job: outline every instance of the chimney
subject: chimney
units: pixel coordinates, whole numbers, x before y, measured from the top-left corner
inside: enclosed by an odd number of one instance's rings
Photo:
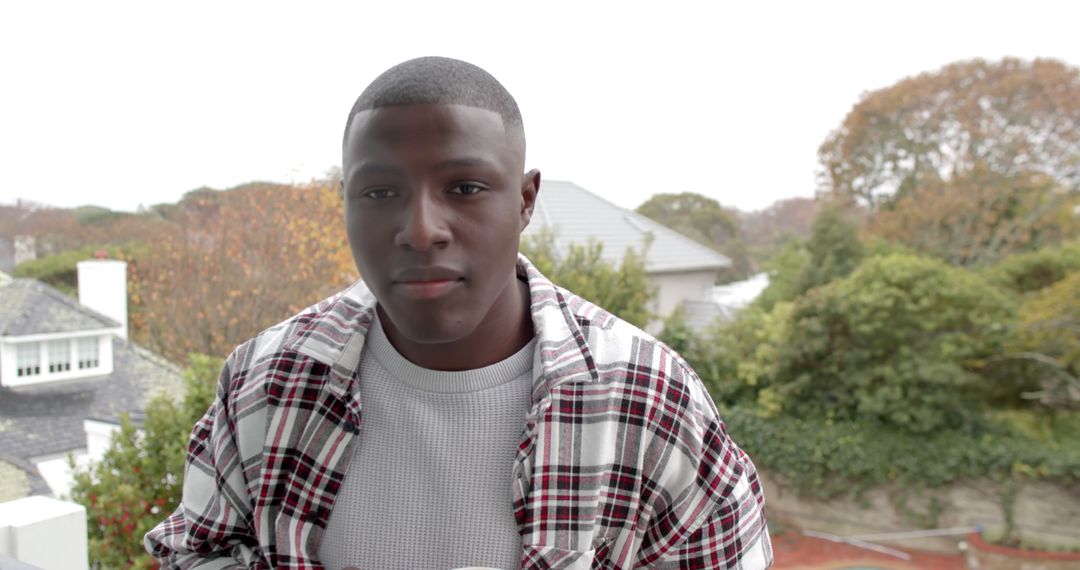
[[[77,262],[79,303],[122,324],[121,338],[126,339],[128,335],[126,262],[99,258],[91,261]]]

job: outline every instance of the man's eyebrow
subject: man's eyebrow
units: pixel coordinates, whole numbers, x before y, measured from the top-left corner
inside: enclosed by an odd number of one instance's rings
[[[393,165],[382,163],[365,162],[360,166],[350,171],[350,175],[392,174],[398,175],[403,174],[404,171],[400,168]]]
[[[466,157],[464,158],[458,158],[446,159],[435,166],[435,170],[443,170],[466,167],[474,167],[495,168],[498,166],[494,162],[483,158],[475,157]]]

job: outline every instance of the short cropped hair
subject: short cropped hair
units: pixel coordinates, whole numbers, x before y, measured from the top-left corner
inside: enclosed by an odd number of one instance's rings
[[[430,56],[405,61],[390,68],[374,79],[356,100],[349,114],[345,129],[346,140],[354,116],[363,111],[381,107],[417,104],[445,104],[471,106],[499,113],[508,131],[523,135],[524,131],[521,115],[516,101],[503,85],[488,72],[473,64],[450,58]]]

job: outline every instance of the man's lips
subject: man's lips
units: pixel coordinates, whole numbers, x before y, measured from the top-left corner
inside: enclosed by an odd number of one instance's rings
[[[393,287],[401,294],[416,299],[431,299],[447,294],[463,284],[464,280],[460,273],[448,268],[440,267],[427,267],[406,269],[398,273],[393,280]]]
[[[463,284],[463,280],[459,279],[443,279],[439,280],[419,281],[409,281],[395,282],[394,287],[401,293],[408,297],[419,299],[431,299],[439,297],[449,293]]]

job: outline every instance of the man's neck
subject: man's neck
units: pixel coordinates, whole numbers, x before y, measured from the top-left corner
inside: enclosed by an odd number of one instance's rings
[[[419,366],[434,370],[471,370],[497,363],[511,356],[531,341],[535,335],[530,308],[531,301],[528,284],[516,278],[504,291],[501,298],[493,305],[491,310],[474,330],[463,338],[447,343],[415,343],[404,337],[380,308],[379,315],[384,332],[396,350],[408,360]]]

